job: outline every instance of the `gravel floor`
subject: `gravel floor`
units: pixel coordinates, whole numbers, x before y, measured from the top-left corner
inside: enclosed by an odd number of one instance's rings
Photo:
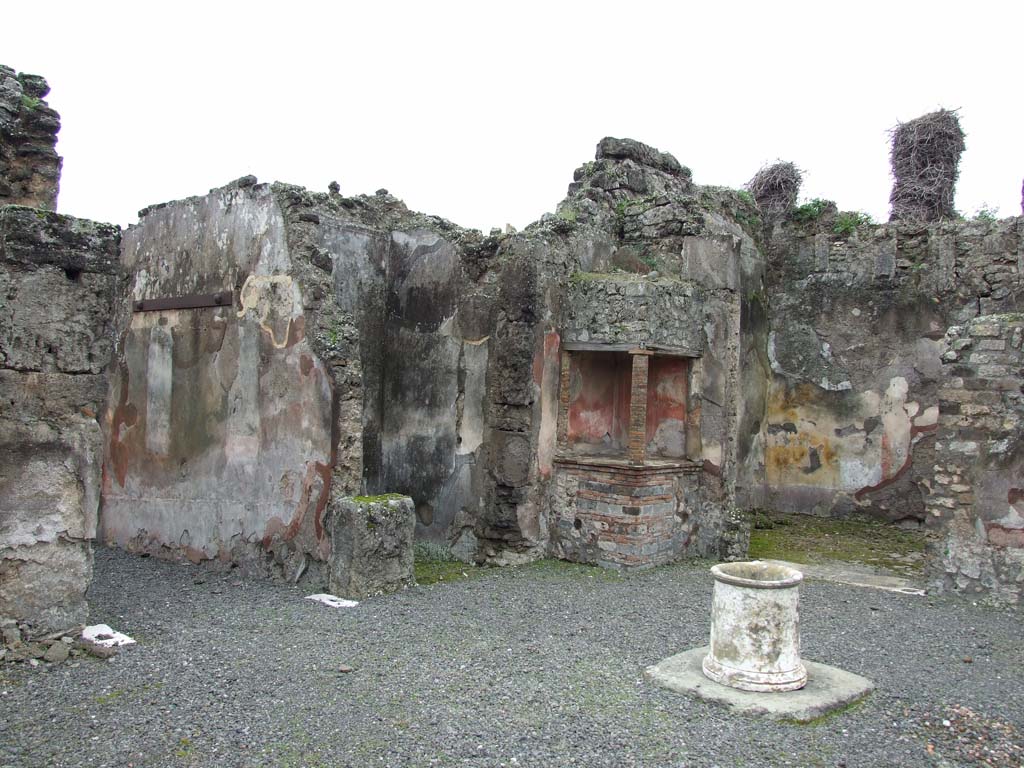
[[[654,687],[641,678],[644,666],[707,641],[711,584],[705,564],[673,566],[621,577],[604,571],[554,562],[494,571],[458,583],[432,585],[362,602],[356,609],[331,609],[306,600],[297,588],[99,549],[91,594],[92,618],[134,636],[139,644],[108,661],[82,657],[75,666],[0,665],[0,765],[24,766],[797,766],[1021,765],[1024,695],[1021,615],[948,600],[909,596],[811,581],[801,588],[804,656],[868,676],[879,689],[860,706],[811,725],[792,725],[743,716]]]

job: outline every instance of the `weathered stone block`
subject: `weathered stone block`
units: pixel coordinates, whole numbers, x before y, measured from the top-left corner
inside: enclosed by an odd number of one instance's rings
[[[95,537],[99,501],[101,437],[97,414],[107,392],[105,369],[110,359],[113,314],[119,279],[118,228],[24,207],[0,206],[0,292],[8,301],[0,306],[0,390],[5,394],[0,409],[0,618],[17,618],[40,628],[64,629],[87,618],[85,595],[92,574],[91,540]]]
[[[85,620],[88,611],[85,596],[92,574],[91,541],[95,535],[98,502],[100,430],[94,419],[68,419],[59,432],[46,425],[24,426],[0,420],[0,617],[21,619],[41,628],[62,629]]]
[[[384,592],[390,592],[415,583],[413,546],[416,518],[413,501],[410,497],[392,494],[370,497],[344,497],[332,502],[330,530],[332,550],[330,562],[330,590],[334,594],[351,598],[360,598]]]

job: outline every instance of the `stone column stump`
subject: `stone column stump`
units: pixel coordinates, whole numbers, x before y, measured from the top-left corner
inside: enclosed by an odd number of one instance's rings
[[[413,499],[396,493],[369,497],[344,497],[332,503],[333,511],[330,527],[332,550],[330,565],[330,590],[333,594],[350,598],[362,598],[376,594],[393,591],[414,584],[414,534],[416,518]]]

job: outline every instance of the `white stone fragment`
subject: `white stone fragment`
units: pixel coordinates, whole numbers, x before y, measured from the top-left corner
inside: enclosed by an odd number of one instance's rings
[[[304,599],[312,600],[323,604],[333,608],[349,608],[356,607],[359,603],[355,601],[340,598],[334,595],[322,593],[310,595]]]
[[[109,625],[103,624],[98,624],[85,627],[82,634],[82,639],[96,645],[108,647],[115,647],[135,644],[136,641],[130,637],[114,630]]]

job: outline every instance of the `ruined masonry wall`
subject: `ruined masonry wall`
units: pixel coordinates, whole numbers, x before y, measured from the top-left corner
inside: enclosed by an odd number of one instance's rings
[[[113,309],[120,286],[118,259],[119,228],[30,208],[0,206],[0,482],[0,619],[15,618],[40,628],[65,629],[86,619],[88,610],[84,596],[92,575],[91,541],[95,535],[100,492],[101,431],[97,419],[107,393],[107,371],[114,339]]]
[[[398,492],[409,495],[415,501],[417,537],[448,545],[464,559],[472,559],[476,550],[472,530],[480,508],[480,479],[485,463],[483,454],[485,381],[493,330],[492,313],[494,275],[488,270],[495,243],[488,246],[478,232],[464,230],[441,219],[411,212],[398,200],[382,191],[374,196],[342,197],[339,193],[320,194],[282,185],[282,196],[288,198],[289,240],[293,253],[308,253],[310,263],[330,274],[331,285],[324,297],[309,304],[309,316],[315,324],[334,311],[351,316],[358,327],[358,373],[362,374],[336,409],[355,413],[357,387],[362,431],[340,426],[335,474],[361,463],[356,485],[371,494]],[[350,364],[345,371],[351,377],[356,369]]]
[[[1020,602],[1024,596],[1024,383],[1024,313],[981,316],[964,325],[950,328],[945,338],[946,350],[942,356],[945,381],[940,391],[940,413],[933,474],[927,484],[928,525],[941,531],[941,537],[931,546],[931,583],[937,589],[987,597],[1000,602]]]
[[[568,286],[568,311],[562,341],[586,343],[644,345],[651,347],[670,347],[696,354],[702,352],[703,342],[701,320],[704,298],[699,286],[675,279],[663,278],[652,280],[641,275],[627,275],[620,273],[576,273]]]
[[[329,310],[315,323],[308,309],[331,295],[330,274],[308,263],[308,254],[289,246],[288,200],[250,177],[205,196],[142,211],[139,224],[125,232],[122,254],[132,300],[234,291],[234,306],[140,312],[125,304],[105,421],[103,539],[128,549],[174,558],[229,561],[290,578],[325,582],[330,540],[325,522],[333,486],[347,484],[333,469],[339,435],[359,434],[361,412],[349,389],[359,381],[357,335],[351,317]],[[352,360],[354,373],[341,381],[348,423],[335,424],[335,376]],[[358,480],[360,469],[346,455],[345,469]]]
[[[438,232],[423,228],[390,231],[382,350],[384,354],[381,412],[380,476],[372,491],[409,493],[415,498],[418,536],[454,547],[466,560],[475,554],[475,543],[469,531],[479,513],[486,377],[493,328],[491,310],[493,290],[472,280],[467,273],[462,249]]]
[[[1017,311],[1024,307],[1024,219],[997,221],[948,221],[926,227],[919,225],[863,226],[847,237],[834,234],[830,220],[807,226],[791,222],[776,228],[770,243],[769,301],[771,329],[768,342],[771,381],[762,429],[765,445],[762,493],[752,495],[747,506],[762,505],[786,510],[841,515],[857,510],[912,527],[925,524],[924,483],[930,474],[940,407],[938,390],[948,373],[940,366],[941,340],[946,329],[982,313]]]
[[[62,160],[55,151],[60,122],[59,116],[44,100],[50,89],[42,77],[20,73],[0,64],[0,205],[9,204],[23,205],[50,210],[56,209]]]

